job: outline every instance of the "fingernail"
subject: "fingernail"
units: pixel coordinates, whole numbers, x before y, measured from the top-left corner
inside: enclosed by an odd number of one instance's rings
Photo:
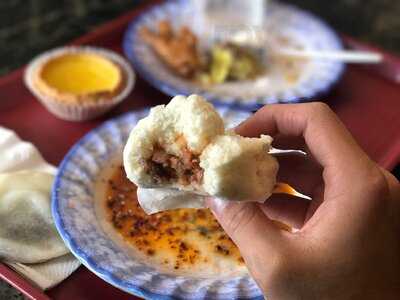
[[[210,208],[214,213],[218,215],[221,214],[228,204],[228,201],[223,200],[219,198],[207,198],[206,201],[206,206]]]

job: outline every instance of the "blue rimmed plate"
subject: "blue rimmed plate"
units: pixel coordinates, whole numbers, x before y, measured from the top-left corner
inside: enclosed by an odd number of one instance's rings
[[[194,93],[200,94],[217,104],[248,110],[256,109],[265,104],[284,102],[298,102],[310,100],[328,92],[341,76],[344,69],[344,64],[336,61],[322,60],[308,60],[301,63],[297,67],[297,71],[283,76],[279,68],[275,70],[272,63],[268,74],[255,80],[223,84],[205,87],[176,75],[165,66],[140,36],[139,31],[142,26],[156,29],[159,20],[169,20],[174,27],[178,27],[184,24],[190,26],[190,20],[194,20],[193,11],[189,5],[190,1],[180,0],[172,0],[149,9],[140,16],[132,21],[125,34],[123,42],[123,47],[125,54],[132,63],[139,74],[155,87],[172,96],[179,94],[189,95]],[[294,46],[310,50],[339,50],[343,48],[340,40],[333,30],[317,17],[293,6],[272,1],[268,3],[266,33],[278,39],[288,40]],[[289,82],[286,78],[292,78]]]
[[[254,282],[247,274],[231,278],[201,278],[164,274],[137,257],[122,244],[115,242],[104,229],[104,218],[97,213],[96,206],[98,205],[102,174],[110,166],[111,162],[122,155],[122,149],[130,131],[137,121],[147,115],[148,110],[144,110],[127,114],[111,120],[90,132],[79,141],[68,153],[61,164],[53,187],[52,198],[52,211],[56,226],[65,243],[74,255],[90,270],[109,283],[129,293],[148,299],[263,299],[260,291]],[[247,112],[234,111],[220,107],[219,112],[231,126],[237,124],[248,116]]]

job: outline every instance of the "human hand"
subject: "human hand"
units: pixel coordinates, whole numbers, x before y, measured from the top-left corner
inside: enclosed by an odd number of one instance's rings
[[[310,203],[298,199],[270,198],[263,204],[253,203],[223,202],[217,199],[211,199],[207,202],[221,225],[239,248],[249,270],[263,292],[270,299],[398,299],[400,292],[400,185],[392,175],[378,166],[363,152],[337,117],[324,103],[309,103],[308,104],[270,105],[264,107],[237,128],[238,133],[247,136],[257,136],[264,134],[303,137],[311,156],[320,166],[307,173],[307,182],[300,180],[298,184],[287,181],[301,191],[309,194],[313,199]],[[297,232],[289,232],[277,227],[271,219],[278,219],[298,228]],[[283,170],[292,180],[294,175],[302,180],[305,176],[292,170],[284,170],[285,165],[280,164]]]

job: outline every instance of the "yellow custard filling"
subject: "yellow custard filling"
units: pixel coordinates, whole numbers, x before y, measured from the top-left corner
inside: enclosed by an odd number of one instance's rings
[[[46,84],[62,93],[77,94],[75,95],[112,91],[118,87],[121,80],[120,68],[111,61],[97,54],[80,53],[66,54],[50,60],[44,66],[41,73],[41,78]]]

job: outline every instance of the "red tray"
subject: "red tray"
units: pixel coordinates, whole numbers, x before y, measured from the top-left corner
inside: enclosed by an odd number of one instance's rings
[[[400,161],[400,85],[395,81],[400,79],[400,58],[381,51],[385,56],[387,62],[379,67],[368,68],[356,66],[349,66],[341,81],[332,92],[324,99],[340,117],[366,152],[383,167],[391,169]],[[0,79],[0,125],[15,130],[21,138],[33,142],[49,162],[57,165],[73,144],[86,133],[106,120],[127,111],[143,107],[167,102],[169,98],[151,87],[139,77],[133,92],[128,99],[107,115],[99,119],[82,123],[73,123],[59,120],[45,110],[25,88],[22,81],[23,69],[20,69]],[[20,276],[4,265],[0,264],[0,277],[19,289],[31,299],[87,300],[94,299],[138,299],[108,284],[82,266],[67,279],[57,286],[44,293]],[[87,44],[104,47],[120,52],[122,37],[128,23],[150,4],[147,4],[112,21],[73,42],[75,45]],[[344,36],[344,42],[352,47],[363,48],[367,46]]]

